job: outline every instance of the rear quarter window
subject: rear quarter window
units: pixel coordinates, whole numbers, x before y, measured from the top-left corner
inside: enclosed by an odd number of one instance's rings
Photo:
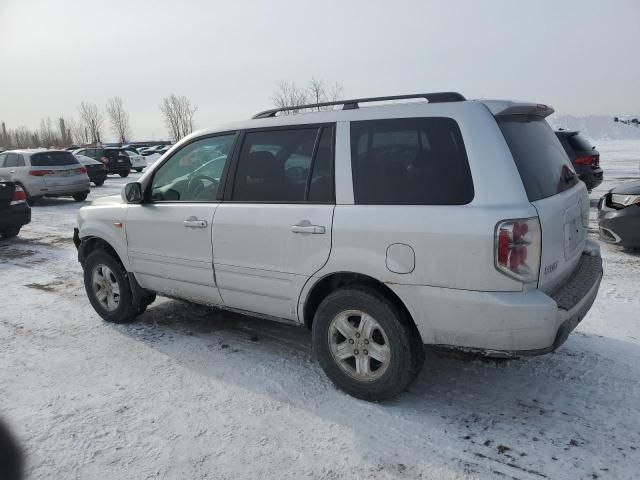
[[[38,153],[31,156],[31,166],[58,166],[75,165],[79,164],[77,160],[71,152],[41,152],[43,153]]]
[[[517,115],[503,116],[497,118],[498,124],[506,141],[518,170],[529,201],[535,201],[555,195],[572,187],[577,184],[579,180],[563,147],[551,128],[545,120],[539,116]]]
[[[472,202],[474,195],[474,187],[462,135],[456,122],[451,118],[430,117],[351,122],[351,155],[355,204],[389,205],[462,205]]]
[[[568,141],[574,150],[579,151],[590,151],[594,148],[589,141],[577,134],[568,137]]]

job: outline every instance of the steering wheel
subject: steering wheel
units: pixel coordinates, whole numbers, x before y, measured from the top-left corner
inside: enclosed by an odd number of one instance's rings
[[[196,175],[189,180],[187,186],[187,192],[190,198],[194,199],[198,199],[209,189],[213,189],[214,192],[217,192],[219,181],[212,177],[204,175]],[[205,181],[212,184],[207,188]]]

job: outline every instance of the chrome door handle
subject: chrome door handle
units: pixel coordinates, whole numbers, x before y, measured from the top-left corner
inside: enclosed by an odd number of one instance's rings
[[[193,228],[206,228],[207,226],[207,221],[205,220],[200,220],[194,217],[191,217],[183,221],[183,225],[184,227]]]
[[[11,170],[10,172],[9,170],[9,173],[13,173],[12,174],[17,172],[15,170]]]
[[[310,222],[307,221],[291,226],[291,231],[294,233],[319,234],[324,234],[326,230],[324,226],[310,224]]]

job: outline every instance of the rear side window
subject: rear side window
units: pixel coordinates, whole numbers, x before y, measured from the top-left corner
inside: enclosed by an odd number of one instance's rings
[[[498,124],[504,136],[515,162],[528,197],[531,202],[552,196],[573,187],[579,181],[565,151],[557,137],[544,119],[538,116],[514,115],[497,118]]]
[[[43,153],[38,153],[31,156],[31,166],[58,166],[75,165],[79,164],[77,160],[71,152],[41,152]]]
[[[576,135],[572,135],[568,137],[568,141],[574,150],[579,151],[591,151],[594,147],[583,137],[577,134]]]
[[[327,203],[333,201],[333,136],[331,127],[312,127],[287,130],[255,131],[246,133],[240,153],[233,189],[232,200],[246,202],[301,203],[309,201],[316,203]]]
[[[460,129],[454,119],[435,117],[351,122],[351,155],[354,190],[354,199],[356,204],[436,205],[460,205],[470,203],[474,196],[473,182]]]

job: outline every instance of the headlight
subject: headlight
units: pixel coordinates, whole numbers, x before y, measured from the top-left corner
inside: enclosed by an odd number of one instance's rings
[[[623,206],[629,206],[635,204],[640,205],[640,195],[611,194],[611,203]]]

